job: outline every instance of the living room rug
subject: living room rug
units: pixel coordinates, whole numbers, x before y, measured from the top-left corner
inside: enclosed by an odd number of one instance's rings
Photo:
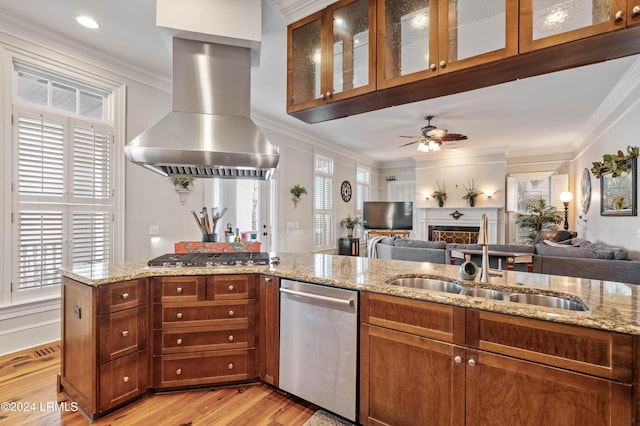
[[[348,421],[330,413],[324,410],[318,410],[305,422],[303,426],[355,426],[354,424]]]

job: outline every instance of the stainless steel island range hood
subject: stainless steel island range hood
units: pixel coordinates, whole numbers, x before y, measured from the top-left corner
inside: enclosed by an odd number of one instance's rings
[[[247,48],[178,38],[173,38],[173,54],[172,111],[125,146],[125,155],[128,160],[166,176],[213,178],[269,179],[279,160],[279,155],[250,118],[250,84],[251,50]]]

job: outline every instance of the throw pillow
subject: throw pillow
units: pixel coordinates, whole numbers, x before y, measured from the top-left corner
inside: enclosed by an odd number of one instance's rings
[[[441,241],[426,241],[422,240],[402,239],[397,239],[395,242],[395,246],[400,247],[422,248],[439,249],[445,250],[446,243]]]

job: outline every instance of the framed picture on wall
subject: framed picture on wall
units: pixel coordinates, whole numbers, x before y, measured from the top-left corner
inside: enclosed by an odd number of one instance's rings
[[[637,216],[636,184],[637,182],[637,158],[632,158],[628,160],[631,164],[630,170],[623,172],[620,176],[614,177],[610,174],[604,175],[600,178],[601,184],[601,216]]]

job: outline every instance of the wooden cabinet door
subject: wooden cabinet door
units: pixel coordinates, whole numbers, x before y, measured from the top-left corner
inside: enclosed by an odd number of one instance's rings
[[[438,36],[439,52],[438,73],[444,73],[466,68],[516,55],[518,51],[518,2],[509,0],[485,0],[481,2],[474,0],[459,0],[455,1],[443,0],[439,3],[439,17]]]
[[[145,350],[121,357],[100,366],[100,411],[103,412],[111,408],[128,401],[146,392],[148,388],[149,369],[148,364],[148,352]]]
[[[327,73],[324,94],[327,101],[338,100],[360,95],[373,91],[376,87],[376,0],[342,0],[328,7],[325,12],[325,27],[327,48],[325,52],[326,63],[325,72]]]
[[[463,425],[465,408],[464,383],[465,368],[463,362],[465,350],[455,345],[379,327],[362,324],[361,328],[360,405],[360,422],[365,425]]]
[[[377,0],[377,86],[378,90],[420,80],[438,75],[438,0],[415,0],[399,2],[392,0]]]
[[[324,56],[322,40],[322,12],[318,12],[306,18],[288,26],[287,37],[287,111],[293,111],[319,105],[324,102],[324,89],[326,85],[326,74],[323,69],[322,57]]]
[[[279,309],[280,301],[279,293],[280,279],[276,277],[264,276],[260,276],[259,293],[258,339],[259,361],[259,376],[264,382],[278,387],[279,381],[279,329],[280,313]]]
[[[527,426],[578,425],[583,426],[630,425],[632,420],[632,386],[586,375],[517,359],[475,350],[468,350],[466,362],[466,397],[467,401],[466,424],[470,426]]]
[[[627,0],[595,0],[580,2],[552,1],[544,2],[532,0],[520,0],[520,52],[523,53],[601,34],[624,28],[627,22]]]
[[[635,25],[640,23],[640,0],[627,0],[627,26]]]

